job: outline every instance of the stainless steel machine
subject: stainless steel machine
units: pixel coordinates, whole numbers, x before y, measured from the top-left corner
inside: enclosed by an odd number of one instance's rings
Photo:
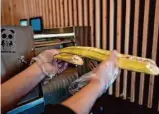
[[[2,57],[1,63],[2,67],[1,68],[1,83],[12,77],[14,75],[22,70],[28,66],[31,58],[34,56],[34,48],[33,35],[32,28],[30,27],[21,27],[3,26],[1,29],[1,59]]]
[[[43,31],[43,34],[38,34],[34,35],[31,27],[9,26],[2,26],[1,31],[1,54],[2,52],[1,69],[2,73],[1,74],[1,83],[5,82],[16,74],[28,67],[31,59],[32,57],[37,55],[43,51],[47,49],[51,49],[55,48],[57,49],[69,46],[76,45],[80,45],[87,42],[88,43],[86,36],[84,36],[84,32],[88,34],[88,27],[69,27],[65,28],[47,29]],[[55,104],[60,102],[69,97],[70,95],[68,91],[68,87],[71,82],[78,78],[78,76],[77,72],[73,72],[75,73],[68,74],[64,74],[53,79],[47,84],[46,85],[42,83],[40,84],[35,88],[18,104],[16,108],[8,112],[8,114],[19,113],[26,113],[24,114],[31,113],[40,113],[43,111],[44,105],[49,104]],[[73,64],[73,68],[77,69],[78,70],[76,71],[80,71],[80,67],[76,68]],[[39,112],[35,112],[35,110],[37,111]]]
[[[18,73],[28,67],[31,59],[34,55],[34,47],[33,32],[31,27],[27,27],[11,26],[2,26],[1,31],[1,83],[5,82],[6,81],[11,78]],[[40,89],[40,84],[32,90],[21,102],[19,102],[16,108],[8,112],[8,114],[24,112],[26,110],[35,106],[36,106],[40,105],[44,103],[44,98],[43,100],[42,92]],[[2,94],[4,94],[3,92]]]

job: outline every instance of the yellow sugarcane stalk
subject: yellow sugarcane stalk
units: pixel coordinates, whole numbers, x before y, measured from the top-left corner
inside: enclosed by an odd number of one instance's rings
[[[72,46],[70,47],[64,48],[60,50],[60,54],[56,56],[54,56],[58,59],[60,59],[74,64],[81,65],[83,64],[79,56],[88,58],[99,61],[108,60],[109,56],[111,55],[111,51],[100,49],[92,47],[73,46]],[[156,65],[156,64],[153,60],[139,57],[129,55],[119,54],[117,62],[119,67],[119,68],[132,71],[141,72],[154,75],[158,75],[159,73],[159,69]],[[75,61],[72,61],[69,59],[67,58],[70,58],[75,55],[79,55],[78,56],[74,58],[78,58],[77,59],[76,63],[75,60],[73,59]],[[81,63],[78,63],[79,62]]]
[[[74,55],[67,53],[61,53],[55,56],[54,57],[54,58],[65,61],[69,63],[71,63],[77,65],[83,65],[83,59],[80,57],[76,55]]]

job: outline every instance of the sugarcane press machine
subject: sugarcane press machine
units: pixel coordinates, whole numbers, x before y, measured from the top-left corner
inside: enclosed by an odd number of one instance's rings
[[[90,28],[88,27],[71,27],[61,28],[49,29],[45,29],[42,34],[34,34],[32,28],[33,27],[7,26],[2,26],[1,29],[1,59],[2,57],[1,64],[1,83],[2,83],[13,77],[16,74],[20,72],[28,67],[31,59],[32,57],[36,56],[43,51],[49,49],[58,49],[70,46],[77,45],[85,45],[89,46],[90,41],[87,40],[89,36],[90,31],[89,33]],[[76,69],[77,72],[72,72],[72,73],[65,76],[65,74],[60,76],[56,77],[49,82],[49,84],[45,84],[41,83],[36,87],[20,102],[18,104],[16,108],[8,112],[8,114],[21,113],[33,113],[37,114],[42,112],[44,108],[44,105],[49,104],[55,104],[60,102],[71,96],[68,91],[68,87],[71,82],[78,78],[78,76],[85,73],[81,71],[86,71],[87,68],[78,67],[74,65],[70,65],[71,68]]]

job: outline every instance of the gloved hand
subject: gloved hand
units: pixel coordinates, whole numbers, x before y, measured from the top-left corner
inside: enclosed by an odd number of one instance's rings
[[[98,95],[100,96],[105,92],[110,85],[114,82],[118,75],[120,70],[119,69],[117,66],[117,52],[115,51],[113,51],[111,56],[110,56],[109,60],[105,61],[104,61],[100,64],[97,66],[97,64],[92,66],[91,69],[93,69],[93,71],[87,73],[82,76],[78,79],[76,80],[70,85],[69,90],[70,93],[73,94],[77,92],[82,88],[87,85],[87,84],[93,82],[94,84],[94,82],[98,84],[99,85],[101,89],[101,93]]]
[[[117,65],[117,58],[118,54],[117,51],[113,51],[109,59],[110,60],[104,61],[98,66],[98,67],[93,70],[91,75],[92,75],[91,81],[95,81],[99,83],[102,89],[101,94],[101,96],[103,92],[104,93],[108,88],[115,80],[119,74],[120,71]]]
[[[67,68],[68,64],[64,62],[54,59],[53,60],[53,56],[54,56],[59,53],[59,51],[54,49],[50,50],[47,50],[41,53],[36,57],[32,58],[32,60],[35,60],[38,65],[41,69],[42,73],[50,78],[51,78],[57,74],[61,73],[62,72]],[[31,62],[32,64],[32,61]]]

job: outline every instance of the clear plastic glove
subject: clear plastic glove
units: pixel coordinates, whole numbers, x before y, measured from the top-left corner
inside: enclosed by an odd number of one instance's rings
[[[62,72],[67,68],[68,64],[62,61],[61,61],[54,59],[53,60],[53,56],[54,56],[59,53],[59,51],[54,49],[50,50],[47,50],[41,53],[36,57],[32,58],[32,60],[35,60],[41,69],[44,75],[49,76],[47,77],[51,78],[57,74],[61,73]],[[32,61],[31,62],[32,64]]]
[[[103,92],[105,92],[108,88],[115,80],[119,74],[120,72],[120,71],[117,64],[117,59],[118,53],[115,51],[113,51],[108,61],[103,61],[97,68],[93,70],[92,78],[91,81],[99,81],[99,85],[100,83],[102,90],[103,88]]]
[[[115,51],[113,51],[111,56],[108,61],[104,61],[96,68],[92,71],[88,73],[85,74],[78,79],[76,80],[70,85],[69,90],[71,94],[74,94],[75,93],[85,86],[90,82],[92,82],[90,81],[96,82],[100,85],[101,89],[101,91],[100,95],[102,95],[107,89],[115,80],[117,77],[119,73],[119,68],[117,66],[117,52]]]

